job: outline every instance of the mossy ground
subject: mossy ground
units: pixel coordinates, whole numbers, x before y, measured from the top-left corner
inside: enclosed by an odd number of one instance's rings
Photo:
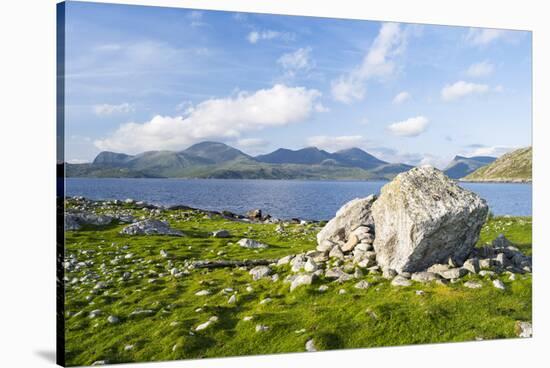
[[[519,275],[511,282],[505,274],[498,276],[506,285],[505,291],[494,288],[488,276],[470,275],[456,283],[447,285],[413,283],[410,287],[394,287],[386,280],[370,275],[363,277],[372,285],[366,290],[354,289],[355,280],[340,284],[321,279],[290,292],[289,287],[283,280],[290,272],[287,265],[278,267],[279,281],[267,279],[253,282],[247,270],[237,268],[212,270],[196,269],[186,276],[175,278],[169,274],[168,261],[182,270],[184,261],[191,259],[241,259],[276,258],[313,249],[319,225],[287,225],[283,234],[275,233],[275,225],[232,222],[216,216],[209,218],[201,213],[190,211],[163,211],[158,217],[169,221],[173,227],[184,232],[187,237],[147,236],[123,236],[118,233],[124,225],[114,225],[102,228],[90,228],[66,233],[66,255],[75,254],[79,262],[94,261],[92,265],[67,273],[69,281],[91,272],[97,274],[99,279],[66,284],[66,360],[68,365],[87,365],[99,360],[115,363],[294,352],[305,351],[305,342],[313,337],[317,349],[353,348],[505,338],[514,337],[515,320],[531,320],[531,275]],[[531,250],[531,218],[491,218],[481,232],[480,244],[491,241],[501,232],[528,254]],[[271,245],[267,250],[253,250],[241,248],[235,242],[245,236]],[[233,235],[228,240],[209,237],[209,231],[227,229]],[[220,318],[203,331],[194,331],[195,327],[215,315]],[[464,281],[478,279],[484,286],[480,289],[468,289],[463,286]],[[153,314],[131,317],[129,313],[141,309],[151,309]],[[93,294],[93,287],[100,281],[107,282],[107,288]],[[233,292],[223,292],[227,288],[235,289],[237,301],[234,305],[227,302]],[[120,323],[111,324],[106,320],[110,314],[120,317]],[[195,296],[196,291],[210,289],[211,296]],[[132,272],[132,278],[123,282],[121,276],[126,270]],[[89,318],[89,312],[101,308],[102,314],[94,318]],[[256,324],[268,326],[268,331],[255,332]],[[323,293],[318,290],[320,284],[327,284],[330,288]],[[169,252],[169,259],[160,255],[161,248]],[[144,210],[131,210],[139,217]],[[243,321],[244,316],[253,316],[251,321]],[[115,265],[111,262],[117,255],[120,259]],[[260,304],[265,298],[271,298],[271,302]],[[417,295],[416,290],[424,290],[424,295]],[[125,350],[126,345],[133,345],[132,350]],[[245,290],[250,285],[253,291]]]

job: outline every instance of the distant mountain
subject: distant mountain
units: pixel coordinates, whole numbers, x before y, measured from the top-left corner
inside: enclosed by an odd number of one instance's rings
[[[332,154],[314,147],[310,147],[297,150],[292,150],[281,148],[271,153],[263,155],[256,156],[255,159],[260,162],[276,164],[306,164],[310,165],[323,163],[323,161],[332,159]]]
[[[526,147],[508,153],[502,156],[490,164],[480,168],[463,178],[464,181],[476,181],[481,182],[485,181],[504,182],[528,182],[532,181],[532,147]]]
[[[194,157],[199,157],[209,161],[211,163],[215,163],[217,164],[230,161],[237,159],[251,159],[251,157],[239,150],[222,143],[216,142],[202,142],[194,145],[181,152]]]
[[[388,164],[388,162],[383,161],[368,153],[358,148],[351,148],[349,149],[341,150],[334,153],[333,156],[335,156],[337,160],[348,165],[362,168],[368,170],[376,168]]]
[[[224,178],[247,179],[313,179],[362,180],[391,179],[398,173],[409,170],[411,166],[403,164],[391,164],[381,160],[357,148],[348,149],[332,153],[312,147],[297,150],[279,149],[269,154],[252,157],[239,150],[219,142],[201,142],[181,151],[150,151],[135,155],[111,152],[101,152],[91,164],[66,164],[66,176],[71,177],[142,177],[165,178]]]
[[[449,177],[453,179],[458,179],[468,175],[476,170],[481,167],[489,164],[496,160],[496,157],[483,156],[465,157],[456,155],[444,170],[444,173]]]

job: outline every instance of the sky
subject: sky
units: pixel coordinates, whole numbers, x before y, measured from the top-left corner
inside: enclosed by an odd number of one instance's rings
[[[65,159],[73,163],[91,162],[101,150],[135,154],[152,150],[181,150],[201,141],[221,141],[252,155],[267,153],[279,148],[297,149],[312,146],[332,152],[353,147],[359,147],[383,160],[417,165],[430,164],[443,169],[455,155],[473,156],[482,155],[498,156],[513,149],[531,145],[531,63],[531,32],[520,31],[308,17],[107,4],[68,2],[66,7],[65,84]]]

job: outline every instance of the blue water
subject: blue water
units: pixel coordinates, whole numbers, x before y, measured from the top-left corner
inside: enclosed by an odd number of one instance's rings
[[[186,205],[197,208],[220,211],[227,210],[241,214],[250,209],[259,208],[275,217],[284,219],[293,218],[320,220],[330,219],[343,204],[352,199],[379,193],[380,189],[387,182],[343,181],[246,180],[190,179],[119,179],[67,178],[66,183],[66,196],[82,196],[92,199],[124,199],[129,198],[159,205]],[[530,216],[532,212],[532,184],[490,183],[461,183],[460,185],[478,194],[488,202],[491,211],[496,215]]]

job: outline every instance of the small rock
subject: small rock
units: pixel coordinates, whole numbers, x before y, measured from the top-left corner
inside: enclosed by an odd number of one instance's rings
[[[125,345],[124,348],[125,351],[128,351],[133,350],[134,346],[135,345]]]
[[[346,294],[347,293],[345,289],[340,289],[338,293],[338,294],[343,295],[341,294]]]
[[[328,290],[330,288],[326,285],[323,285],[319,286],[318,290],[321,292],[324,292]]]
[[[253,318],[253,316],[245,316],[243,319],[243,321],[251,321]]]
[[[431,272],[416,272],[411,275],[411,280],[424,283],[428,282],[433,281],[440,279],[440,277],[438,274]]]
[[[307,341],[305,347],[306,351],[311,352],[316,352],[317,350],[317,349],[314,344],[314,340],[312,339],[311,339]]]
[[[357,282],[354,287],[358,289],[368,289],[369,285],[370,286],[368,282],[364,280]]]
[[[212,237],[217,238],[227,238],[231,237],[231,234],[226,230],[218,230],[212,232]]]
[[[525,338],[531,338],[532,336],[532,323],[528,322],[521,321],[517,321],[515,325],[516,334],[518,337]]]
[[[504,284],[501,280],[497,279],[496,279],[494,280],[493,281],[493,286],[498,289],[505,290],[505,286]]]
[[[416,290],[415,293],[420,296],[425,294],[426,293],[422,290]]]
[[[252,275],[253,280],[256,281],[261,279],[270,275],[272,271],[271,270],[268,266],[256,266],[249,271],[249,274]]]
[[[257,332],[261,332],[266,331],[270,328],[269,327],[264,325],[258,325],[260,324],[256,325],[255,330]]]
[[[112,315],[107,318],[108,323],[115,324],[119,322],[119,318],[116,316]]]
[[[444,271],[439,272],[439,275],[446,279],[450,280],[451,279],[457,279],[462,277],[467,274],[467,270],[462,268],[451,268],[451,269]]]
[[[204,289],[206,290],[201,290],[195,293],[196,296],[206,296],[211,294],[211,291]]]
[[[236,302],[236,295],[234,294],[229,298],[228,303],[231,304],[235,304]]]
[[[318,268],[318,266],[310,257],[305,264],[304,266],[304,270],[307,272],[313,272],[317,270]]]
[[[238,245],[242,247],[252,249],[264,249],[268,247],[268,245],[262,243],[255,240],[250,239],[246,238],[243,238],[237,242]]]
[[[408,279],[402,276],[398,275],[399,276],[395,276],[391,282],[391,285],[396,286],[402,286],[404,287],[409,286],[411,285],[411,281]]]
[[[472,281],[468,281],[464,283],[464,285],[465,287],[473,289],[477,289],[482,287],[482,284],[480,282]]]
[[[313,278],[311,275],[303,274],[301,275],[297,275],[297,276],[292,282],[290,287],[290,291],[292,291],[298,287],[302,285],[310,285],[312,282]]]

